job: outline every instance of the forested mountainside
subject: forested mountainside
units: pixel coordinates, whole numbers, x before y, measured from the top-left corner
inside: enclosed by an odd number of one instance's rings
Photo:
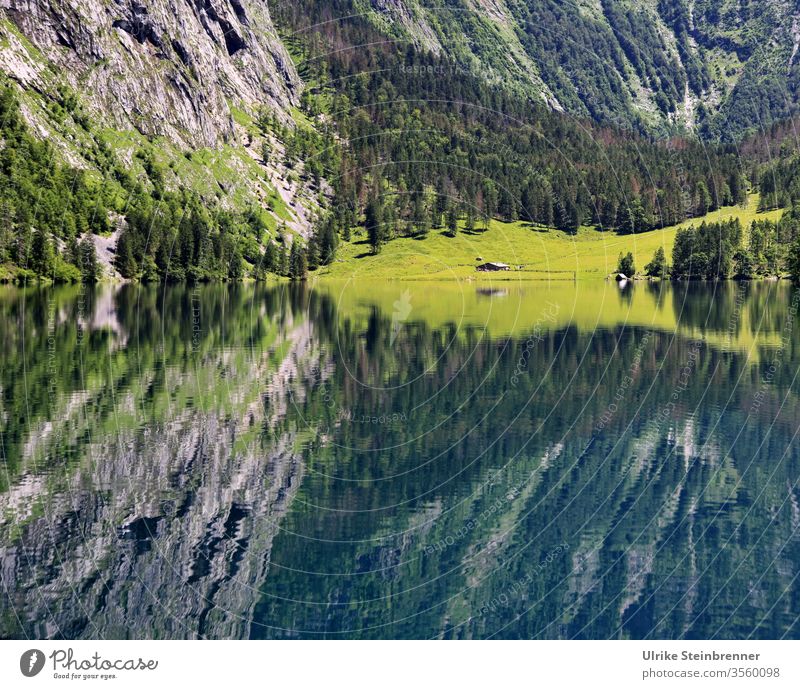
[[[666,226],[742,200],[770,173],[764,204],[793,205],[794,140],[776,125],[769,131],[783,142],[776,156],[750,138],[749,148],[724,142],[794,111],[794,7],[787,3],[644,2],[425,2],[321,0],[1,0],[0,5],[0,63],[6,76],[0,103],[0,203],[0,278],[94,279],[104,272],[139,279],[234,279],[278,274],[297,277],[333,259],[337,244],[364,227],[374,252],[395,236],[424,236],[433,229],[475,231],[494,218],[525,221],[571,233],[588,224],[628,234]]]
[[[698,129],[706,136],[732,139],[765,122],[787,116],[797,101],[798,69],[796,55],[800,38],[800,8],[795,1],[779,0],[355,0],[351,3],[317,3],[321,5],[350,4],[389,35],[409,41],[439,54],[447,54],[467,70],[514,82],[522,92],[534,92],[555,108],[609,123],[623,123],[646,129],[664,129],[675,123]]]

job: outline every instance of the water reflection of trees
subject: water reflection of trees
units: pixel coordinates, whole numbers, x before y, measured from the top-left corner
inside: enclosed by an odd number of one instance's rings
[[[795,291],[785,283],[773,282],[744,282],[721,281],[700,283],[694,282],[678,283],[670,289],[672,304],[676,319],[681,325],[696,328],[704,332],[710,332],[724,335],[730,333],[738,335],[747,327],[751,333],[780,333],[784,327]]]
[[[549,333],[528,352],[527,367],[517,386],[509,384],[529,343],[523,338],[494,340],[474,331],[453,338],[446,330],[430,331],[424,323],[409,324],[392,340],[390,316],[373,310],[365,335],[342,326],[337,339],[341,358],[330,387],[340,393],[335,406],[366,419],[387,408],[406,412],[404,422],[377,426],[328,418],[324,428],[336,431],[313,447],[299,505],[287,518],[287,533],[324,534],[333,541],[302,548],[290,535],[277,539],[273,556],[282,565],[268,580],[255,619],[314,634],[381,636],[483,636],[501,630],[503,636],[642,637],[654,630],[656,637],[771,635],[789,630],[796,616],[794,575],[800,555],[794,534],[799,458],[791,448],[799,405],[790,388],[795,367],[786,366],[766,389],[744,355],[675,335],[620,327],[584,335],[572,327]],[[718,314],[711,299],[691,288],[671,295],[691,327],[726,332],[736,291],[721,285]],[[747,286],[745,304],[765,314],[761,331],[784,327],[789,290]],[[538,564],[563,543],[570,544],[569,554],[540,569]],[[303,411],[305,418],[324,418],[325,411],[312,396]],[[463,531],[466,523],[479,523],[443,550],[425,550]],[[501,496],[520,482],[530,490],[506,504]],[[502,470],[499,488],[483,490],[486,475]],[[480,519],[499,499],[504,506],[489,520]],[[255,635],[274,636],[277,630],[255,624]],[[615,411],[599,433],[596,424],[613,405]],[[292,576],[295,568],[323,574]],[[752,596],[751,581],[759,580],[759,596]],[[793,352],[798,338],[793,330],[789,347]],[[754,409],[758,394],[767,398]],[[765,615],[780,598],[778,610]]]
[[[163,290],[131,286],[112,289],[113,314],[99,308],[109,292],[97,291],[80,303],[76,293],[60,290],[4,293],[2,337],[7,355],[2,359],[4,483],[0,498],[0,557],[5,595],[0,600],[0,637],[246,637],[252,609],[267,572],[272,539],[304,476],[296,428],[287,399],[320,363],[321,350],[313,345],[312,336],[330,326],[331,309],[312,293],[296,288],[248,289],[235,285]],[[193,327],[193,309],[199,310],[200,328]],[[43,365],[43,352],[53,353]]]
[[[345,633],[366,636],[522,637],[693,636],[753,636],[781,636],[797,616],[796,478],[800,460],[791,447],[799,407],[792,386],[798,329],[790,330],[784,362],[768,386],[742,352],[705,342],[687,379],[682,374],[697,345],[683,334],[620,326],[588,333],[572,327],[500,339],[478,327],[432,327],[411,319],[398,328],[389,310],[373,307],[363,321],[337,311],[334,301],[305,286],[128,287],[113,291],[113,320],[93,292],[80,307],[74,290],[0,294],[4,463],[0,539],[8,596],[1,605],[2,634],[41,636],[289,636]],[[774,334],[784,329],[791,292],[786,286],[717,284],[716,297],[696,286],[635,285],[635,289],[659,289],[688,329],[725,335],[733,324]],[[42,357],[53,335],[55,360]],[[199,303],[201,328],[194,328],[192,314]],[[785,591],[774,611],[752,629]],[[25,611],[19,628],[12,611]]]

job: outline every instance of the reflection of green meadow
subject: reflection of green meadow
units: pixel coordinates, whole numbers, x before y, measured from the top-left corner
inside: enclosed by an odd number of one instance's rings
[[[780,308],[788,308],[786,283],[763,282],[737,283],[732,281],[686,284],[635,282],[621,287],[612,281],[536,282],[501,280],[493,284],[488,277],[478,284],[453,281],[435,282],[322,281],[317,287],[337,304],[339,312],[364,327],[374,308],[391,315],[399,296],[408,294],[409,311],[405,323],[423,322],[433,330],[455,324],[462,332],[471,328],[485,328],[489,337],[524,337],[539,329],[555,330],[571,326],[586,334],[598,329],[614,329],[620,326],[651,328],[688,337],[700,337],[713,345],[747,351],[757,360],[760,348],[779,345],[780,334],[776,318],[783,319]],[[740,289],[746,297],[744,308],[736,309]]]
[[[739,218],[746,233],[753,219],[778,220],[783,210],[758,213],[758,194],[750,195],[747,208],[727,207],[675,226],[634,235],[622,235],[583,226],[574,237],[555,229],[533,226],[524,222],[505,223],[493,220],[488,231],[469,233],[462,231],[454,237],[447,236],[442,230],[431,231],[425,239],[399,238],[386,243],[378,255],[371,255],[368,241],[364,235],[355,236],[352,242],[340,245],[335,262],[320,271],[320,275],[337,278],[378,279],[453,280],[473,279],[482,283],[510,280],[567,280],[604,277],[615,271],[619,253],[632,252],[639,272],[651,260],[657,248],[663,247],[669,260],[678,228],[699,224],[703,221],[716,222],[732,218]],[[512,266],[511,272],[489,274],[476,272],[479,257],[484,261],[504,262]]]

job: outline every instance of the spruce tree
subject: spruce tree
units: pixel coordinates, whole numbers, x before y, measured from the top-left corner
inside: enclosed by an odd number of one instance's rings
[[[301,245],[299,239],[296,237],[292,244],[289,261],[289,277],[293,280],[306,280],[308,269],[306,251]]]
[[[383,208],[379,197],[375,196],[368,203],[365,210],[365,224],[373,254],[378,254],[383,244]]]
[[[650,277],[666,278],[668,274],[668,269],[665,254],[663,247],[658,247],[650,263],[645,266],[645,274]]]
[[[458,231],[458,210],[455,205],[451,205],[448,209],[447,214],[447,225],[448,233],[451,237],[455,237]]]
[[[87,233],[78,245],[78,251],[79,261],[78,266],[80,270],[82,278],[85,282],[96,282],[100,277],[101,272],[96,253],[96,248],[91,234]]]
[[[619,255],[617,268],[618,272],[623,274],[628,277],[633,277],[636,271],[635,270],[634,258],[631,252],[624,255],[621,252]]]
[[[54,267],[55,255],[47,231],[41,228],[37,228],[34,233],[30,253],[30,267],[38,276],[52,276]]]

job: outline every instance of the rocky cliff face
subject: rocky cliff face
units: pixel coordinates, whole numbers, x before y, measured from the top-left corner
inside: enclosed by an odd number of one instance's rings
[[[302,83],[274,29],[266,3],[261,0],[0,0],[2,42],[0,66],[24,87],[47,94],[60,80],[66,80],[103,123],[121,129],[135,128],[144,134],[161,135],[190,146],[213,146],[232,138],[234,130],[230,107],[263,104],[284,114],[296,100]]]

